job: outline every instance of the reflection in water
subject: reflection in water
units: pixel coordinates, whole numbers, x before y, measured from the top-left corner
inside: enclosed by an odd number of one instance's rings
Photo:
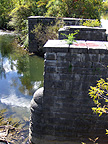
[[[0,63],[0,77],[2,80],[2,77],[6,78],[5,70],[3,64],[3,58],[1,56]]]
[[[7,56],[8,58],[10,53],[12,50],[12,46],[13,38],[11,35],[10,42],[9,41],[9,36],[5,37],[7,36],[0,36],[0,77],[3,78],[3,77],[6,78],[6,71],[5,70],[6,66],[4,69],[4,64],[6,60]]]
[[[1,60],[1,76],[3,75],[5,79],[6,77],[6,73],[15,72],[13,73],[17,72],[18,77],[20,80],[21,84],[19,88],[20,92],[25,94],[28,90],[28,94],[31,95],[33,94],[34,84],[37,81],[42,84],[43,82],[43,59],[35,56],[29,56],[28,53],[21,48],[16,47],[15,43],[14,42],[13,44],[14,40],[13,36],[3,35],[4,36],[0,36],[0,42]],[[14,86],[18,83],[17,82],[16,80],[13,80],[13,84]]]
[[[13,83],[10,85],[16,86],[17,88],[18,84],[19,86],[19,91],[24,94],[32,95],[34,91],[34,88],[38,88],[43,82],[43,60],[41,58],[34,56],[29,56],[28,53],[20,48],[19,49],[15,47],[13,42],[14,40],[13,36],[11,36],[5,35],[0,37],[0,44],[1,56],[0,73],[1,78],[6,78],[7,74],[6,76],[7,73],[11,75],[13,73],[17,75],[18,77],[18,79],[13,78],[12,79]],[[20,86],[19,84],[18,81],[19,78],[20,82]],[[36,86],[37,83],[37,87]]]
[[[23,121],[23,117],[24,119],[25,117],[29,119],[29,112],[30,104],[34,91],[36,90],[43,85],[43,65],[44,63],[42,58],[35,56],[29,56],[29,54],[22,48],[17,46],[15,40],[14,36],[10,35],[0,35],[0,110],[5,108],[8,109],[8,113],[9,117],[11,114],[13,117],[17,117],[21,120]],[[27,121],[27,125],[28,127],[28,123]]]
[[[16,66],[15,66],[17,63],[17,61],[13,61],[10,63],[8,59],[5,59],[3,63],[3,67],[5,71],[5,73],[11,72],[14,71],[15,72],[16,71],[17,72]]]
[[[16,94],[13,90],[12,92],[11,90],[10,95],[6,96],[7,95],[2,95],[1,99],[1,103],[3,103],[7,105],[17,106],[22,107],[30,108],[30,100],[32,99],[28,100],[28,97],[24,97],[17,95]]]

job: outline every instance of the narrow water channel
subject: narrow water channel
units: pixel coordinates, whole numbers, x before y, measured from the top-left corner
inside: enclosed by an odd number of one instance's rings
[[[9,34],[1,32],[0,33],[0,111],[4,109],[7,111],[6,116],[7,117],[13,117],[18,118],[20,122],[24,120],[22,119],[26,119],[26,124],[27,128],[29,124],[30,110],[30,104],[32,97],[33,93],[40,87],[43,85],[43,70],[44,64],[43,59],[37,56],[29,56],[29,54],[24,50],[16,45],[15,39],[14,35]]]

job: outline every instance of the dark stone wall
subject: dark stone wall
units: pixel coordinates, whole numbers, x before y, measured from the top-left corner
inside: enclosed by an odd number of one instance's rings
[[[29,52],[37,52],[38,50],[38,45],[36,40],[35,39],[35,35],[36,34],[32,33],[32,30],[36,27],[34,26],[38,23],[42,23],[45,27],[45,25],[51,25],[55,24],[56,18],[55,17],[51,17],[37,16],[32,16],[28,18],[28,22],[29,32]],[[65,24],[66,25],[68,26],[73,25],[80,25],[82,19],[76,18],[63,18],[63,20]],[[88,19],[83,19],[83,23],[84,22]],[[58,19],[61,20],[61,18]]]
[[[107,49],[108,43],[98,42],[99,47],[91,47],[89,42],[78,42],[86,45],[83,47],[74,45],[68,46],[65,41],[55,40],[49,40],[45,46],[45,58],[44,81],[44,86],[43,95],[41,98],[41,117],[39,114],[40,103],[33,99],[31,106],[31,112],[30,141],[34,144],[81,144],[82,141],[88,144],[93,143],[89,141],[89,138],[96,139],[94,138],[99,137],[98,144],[108,144],[108,139],[106,135],[104,130],[108,128],[108,116],[106,115],[99,116],[93,113],[91,109],[94,105],[92,100],[88,94],[90,86],[95,86],[96,82],[101,78],[107,78],[108,76],[107,64],[108,60],[108,53]]]
[[[29,52],[37,52],[38,46],[37,41],[35,39],[35,34],[32,32],[36,25],[36,24],[41,23],[45,25],[46,25],[54,24],[55,22],[55,18],[51,17],[51,19],[49,16],[49,18],[41,16],[32,16],[28,18],[28,22],[29,32]]]
[[[77,30],[79,30],[78,34],[74,35],[75,39],[78,40],[84,40],[99,41],[107,41],[106,29],[101,28],[97,27],[99,28],[93,27],[78,26],[66,26],[62,28],[59,30],[59,38],[60,40],[65,39],[66,39],[66,36],[62,34],[70,35],[69,34],[73,33]]]

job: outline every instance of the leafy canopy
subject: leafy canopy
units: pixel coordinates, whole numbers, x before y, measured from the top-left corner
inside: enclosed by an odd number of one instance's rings
[[[86,18],[91,19],[89,18],[94,19],[100,19],[101,14],[103,10],[103,0],[91,0],[93,1],[89,0],[48,0],[50,1],[46,0],[39,0],[37,3],[39,7],[43,7],[42,6],[46,7],[47,10],[45,14],[48,16],[56,16],[69,17]]]
[[[99,114],[100,117],[102,114],[103,113],[108,113],[108,78],[106,82],[105,80],[101,78],[97,83],[95,87],[92,87],[91,85],[89,92],[90,90],[89,94],[90,96],[93,100],[93,101],[96,106],[97,107],[93,107],[92,109],[94,112]]]

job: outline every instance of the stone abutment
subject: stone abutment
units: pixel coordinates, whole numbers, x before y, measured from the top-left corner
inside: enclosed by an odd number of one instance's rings
[[[49,40],[44,47],[45,51],[45,57],[44,80],[44,88],[39,89],[34,95],[33,99],[31,103],[31,111],[30,130],[29,137],[32,144],[81,144],[81,142],[86,142],[84,143],[91,144],[88,138],[94,139],[99,136],[98,143],[101,144],[108,144],[108,138],[105,134],[105,129],[108,129],[108,116],[106,115],[99,116],[93,113],[91,109],[94,105],[92,100],[88,94],[90,86],[95,86],[96,82],[101,78],[107,79],[108,75],[108,71],[107,67],[108,63],[108,52],[107,48],[108,44],[107,42],[78,41],[69,47],[64,40]]]

